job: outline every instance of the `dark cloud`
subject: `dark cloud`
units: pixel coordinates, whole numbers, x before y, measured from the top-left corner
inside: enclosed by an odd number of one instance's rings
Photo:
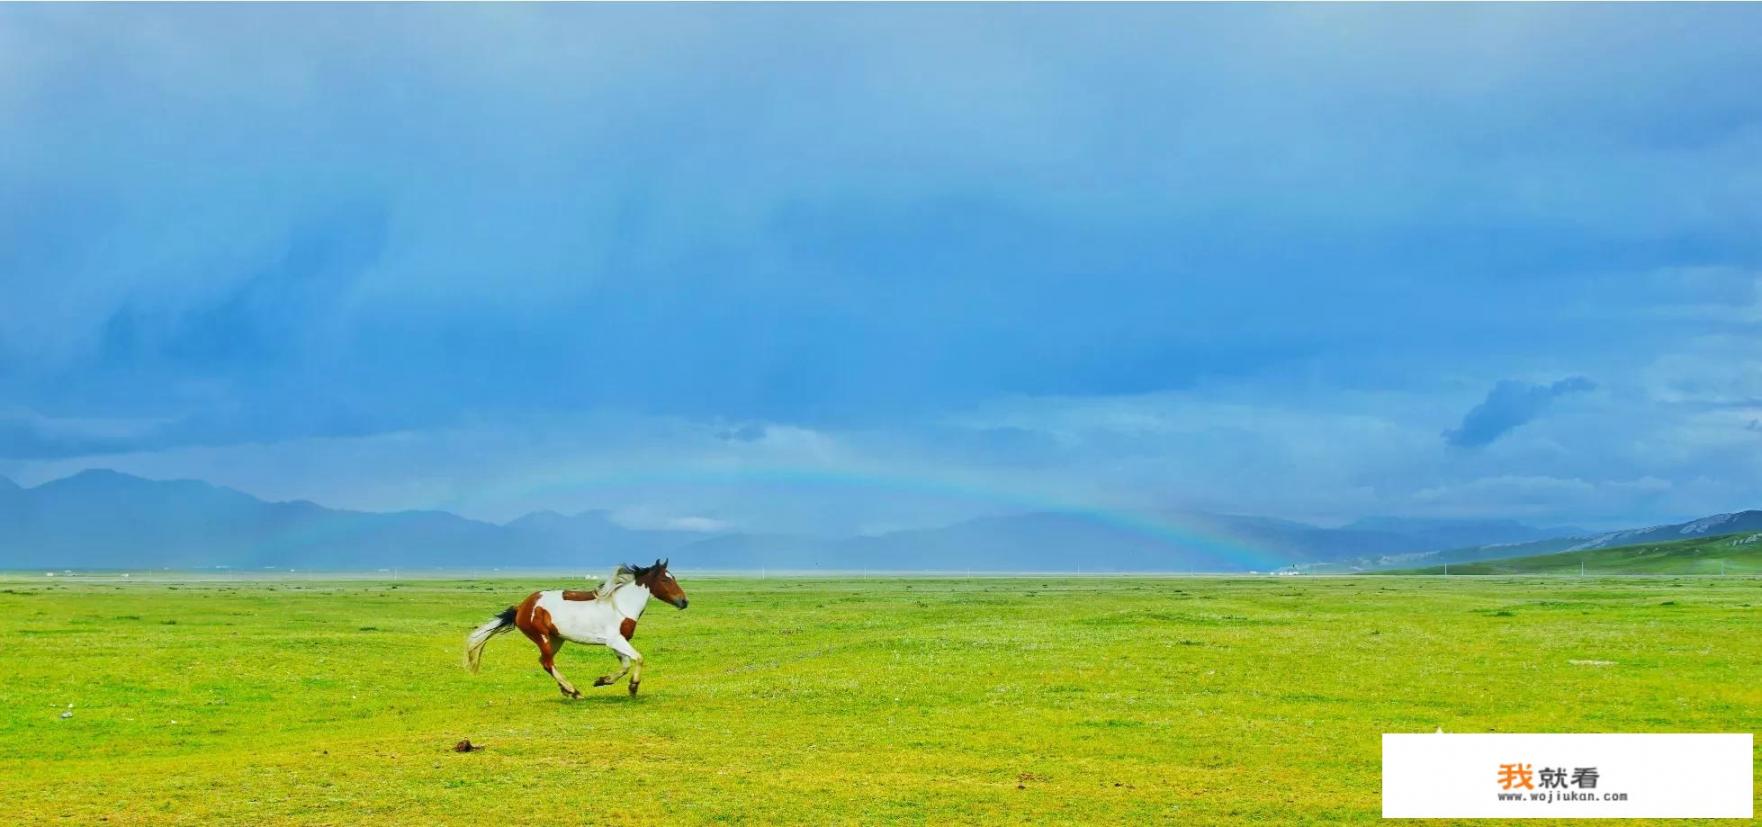
[[[1729,79],[1762,74],[1762,7],[1694,6],[970,6],[128,6],[99,14],[74,6],[0,5],[0,437],[0,456],[21,470],[59,458],[186,447],[432,430],[486,422],[535,441],[517,422],[628,412],[701,422],[755,454],[791,450],[765,422],[925,448],[926,464],[1064,468],[1059,484],[1082,492],[1113,473],[1172,498],[1209,468],[1239,466],[1237,438],[1266,449],[1258,465],[1301,490],[1339,489],[1340,474],[1302,458],[1347,453],[1337,432],[1285,428],[1279,411],[1340,404],[1334,392],[1388,394],[1413,406],[1378,410],[1409,439],[1436,447],[1436,364],[1466,376],[1528,376],[1563,363],[1598,377],[1688,375],[1646,366],[1716,326],[1742,324],[1762,250],[1762,197],[1755,174],[1762,99]],[[1063,422],[1032,430],[928,427],[1018,399],[1172,394],[1195,411],[1178,425],[1125,419],[1073,438]],[[1457,446],[1487,445],[1574,387],[1500,386],[1446,438]],[[1580,446],[1569,470],[1498,451],[1478,473],[1527,477],[1674,476],[1660,456],[1626,464]],[[1650,414],[1612,407],[1575,437],[1611,434]],[[1145,443],[1191,429],[1208,436],[1157,459]],[[1454,487],[1416,473],[1378,490]],[[1750,390],[1735,386],[1686,395],[1735,401]],[[437,437],[433,462],[462,461]],[[1724,344],[1705,361],[1743,364]],[[688,439],[668,450],[726,452]]]
[[[398,431],[415,423],[391,419],[334,403],[315,401],[313,405],[266,409],[227,408],[196,412],[167,420],[93,424],[63,421],[33,416],[0,416],[0,460],[36,460],[157,451],[196,445],[212,446],[311,438],[351,438]]]
[[[1554,399],[1566,394],[1591,390],[1596,384],[1583,377],[1570,377],[1545,386],[1506,379],[1497,383],[1484,400],[1467,413],[1457,428],[1445,431],[1443,435],[1447,443],[1456,447],[1477,448],[1489,444],[1501,436],[1541,415]]]
[[[0,419],[0,459],[46,459],[112,453],[132,449],[139,441],[129,438],[72,432],[47,426],[43,423],[25,418]]]

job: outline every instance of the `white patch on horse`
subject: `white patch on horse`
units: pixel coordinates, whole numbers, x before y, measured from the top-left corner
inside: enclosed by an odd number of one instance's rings
[[[651,596],[650,589],[634,582],[634,578],[621,571],[606,581],[596,593],[599,597],[591,601],[569,601],[563,599],[561,590],[541,591],[537,604],[548,612],[560,636],[570,642],[608,646],[617,650],[625,642],[620,633],[620,627],[625,619],[635,620],[641,616]]]

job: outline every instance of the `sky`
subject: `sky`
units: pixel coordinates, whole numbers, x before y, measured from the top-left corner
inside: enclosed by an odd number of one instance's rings
[[[1762,506],[1762,7],[1742,5],[787,5],[208,5],[0,6],[0,473],[27,486],[92,467],[227,484],[259,496],[373,510],[439,508],[499,521],[536,509],[604,509],[633,527],[853,534],[1048,508],[1259,514],[1337,525],[1369,514],[1622,527]]]

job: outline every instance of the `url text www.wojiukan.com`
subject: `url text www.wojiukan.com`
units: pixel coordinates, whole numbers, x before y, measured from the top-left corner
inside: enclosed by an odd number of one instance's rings
[[[1499,793],[1497,798],[1501,801],[1555,803],[1606,801],[1628,801],[1627,793],[1611,792],[1606,793],[1560,792],[1549,791],[1548,792],[1510,793]]]

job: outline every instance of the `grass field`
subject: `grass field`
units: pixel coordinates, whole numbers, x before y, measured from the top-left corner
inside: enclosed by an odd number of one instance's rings
[[[536,665],[534,648],[516,635],[492,642],[479,676],[459,668],[460,640],[471,626],[555,578],[489,581],[105,582],[36,577],[0,580],[0,630],[8,647],[0,674],[0,790],[9,823],[129,824],[1068,823],[1288,824],[1369,822],[1378,818],[1381,732],[1753,731],[1762,728],[1762,580],[1747,578],[1083,578],[803,580],[682,579],[692,608],[651,607],[634,642],[649,658],[641,697],[611,687],[568,702]],[[601,648],[566,647],[558,664],[580,684],[614,662]],[[469,755],[448,750],[461,737],[487,747]]]
[[[1742,533],[1664,543],[1655,543],[1471,562],[1451,563],[1446,571],[1453,575],[1492,574],[1613,574],[1681,575],[1762,574],[1762,535]],[[1401,573],[1444,574],[1447,568],[1441,565],[1405,571]]]

